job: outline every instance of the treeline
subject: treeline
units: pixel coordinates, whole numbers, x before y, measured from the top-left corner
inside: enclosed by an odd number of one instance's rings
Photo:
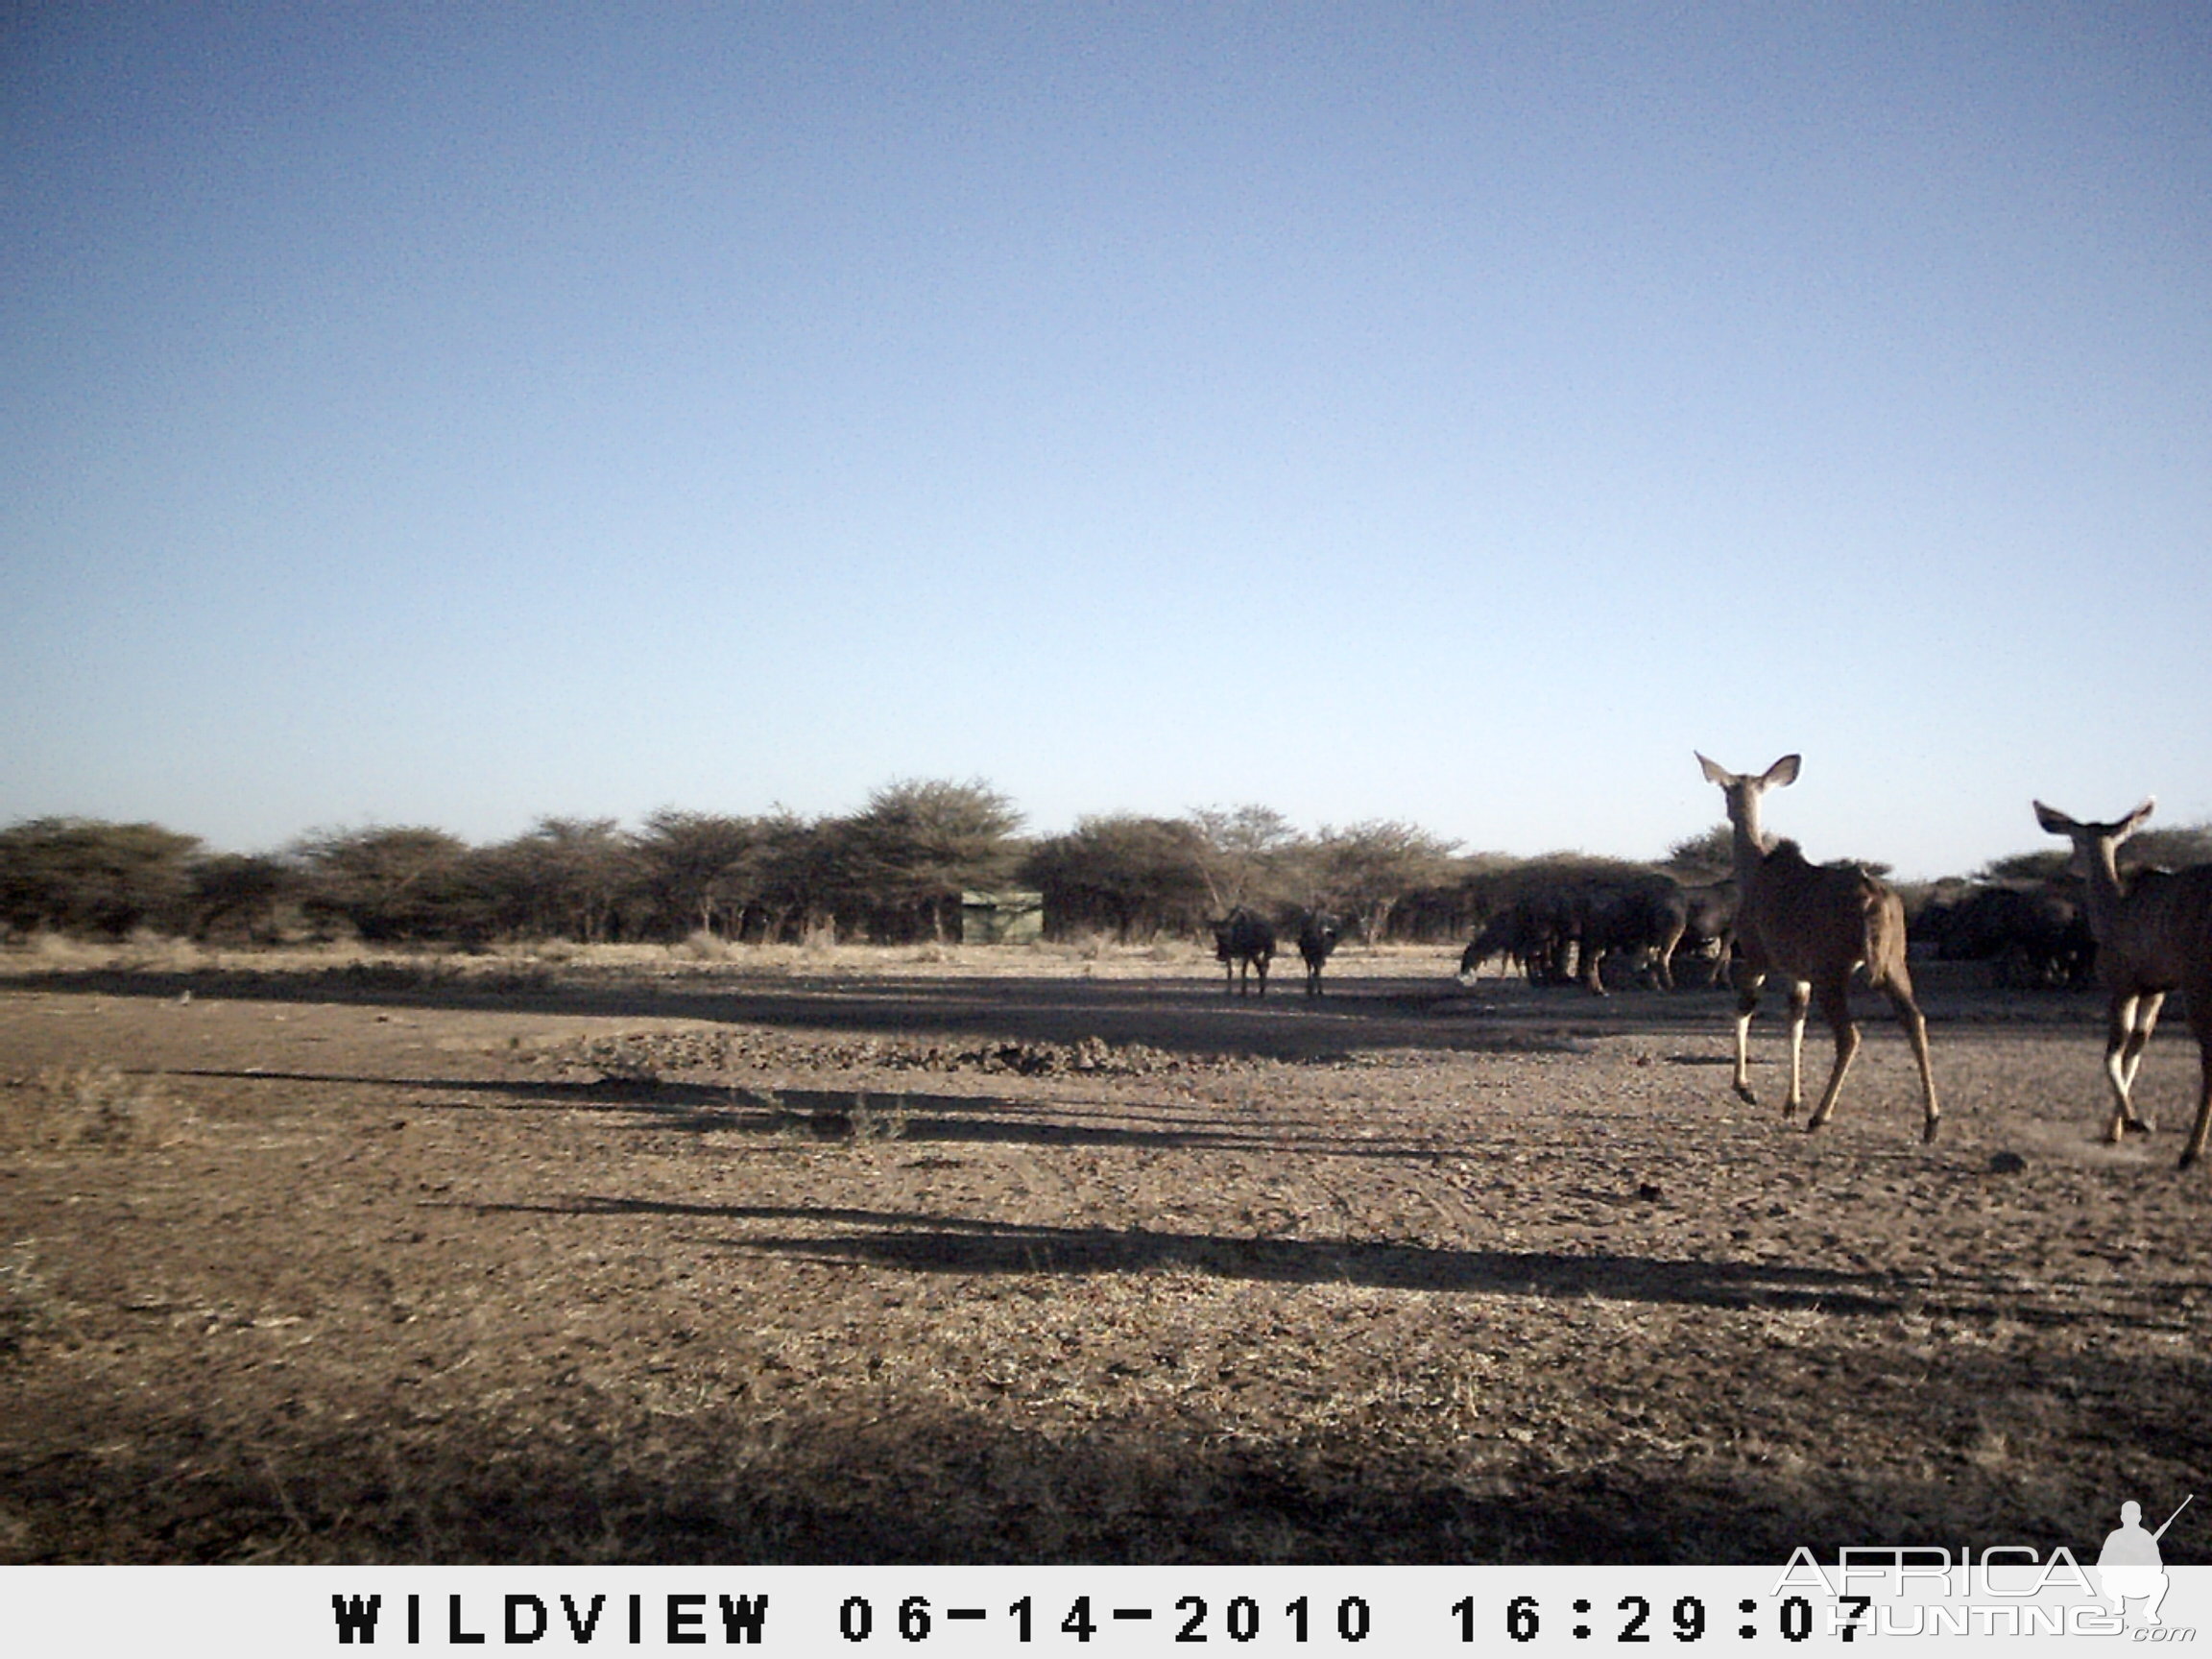
[[[209,941],[268,942],[300,937],[476,945],[521,940],[676,941],[699,934],[753,943],[822,938],[892,943],[960,938],[964,891],[1040,893],[1048,938],[1203,936],[1208,922],[1240,903],[1286,919],[1303,909],[1332,910],[1367,942],[1460,940],[1523,893],[1558,879],[1657,868],[1698,881],[1728,871],[1725,825],[1675,845],[1663,862],[1644,866],[1564,854],[1533,859],[1457,852],[1457,844],[1392,820],[1303,833],[1266,806],[1194,811],[1174,819],[1118,813],[1083,818],[1066,834],[1026,838],[1013,804],[983,781],[902,781],[878,790],[858,813],[810,819],[786,811],[746,817],[663,809],[630,830],[612,820],[545,819],[512,840],[478,847],[432,827],[379,827],[311,833],[276,854],[226,854],[159,825],[46,817],[0,829],[0,927],[15,938],[44,932],[116,939],[143,930]],[[2173,863],[2212,857],[2212,834],[2200,827],[2146,833],[2129,846]],[[2002,861],[1983,877],[2015,881],[2056,873],[2066,854],[2056,851]]]
[[[746,817],[664,809],[631,830],[612,820],[544,819],[515,839],[479,847],[433,827],[378,827],[310,833],[277,854],[225,854],[158,825],[45,817],[0,830],[0,926],[15,937],[44,932],[116,939],[143,930],[210,941],[265,942],[301,937],[479,945],[517,940],[676,941],[703,933],[730,941],[862,940],[884,943],[958,939],[964,892],[1041,894],[1047,937],[1107,936],[1124,942],[1203,934],[1208,922],[1240,903],[1286,917],[1302,908],[1334,910],[1365,939],[1450,939],[1477,926],[1533,864],[1494,854],[1460,855],[1455,845],[1403,823],[1378,821],[1305,834],[1265,806],[1194,811],[1177,819],[1122,814],[1085,817],[1067,834],[1025,838],[1013,804],[982,781],[907,781],[882,787],[854,814],[808,819],[787,811]]]
[[[44,931],[117,938],[141,929],[204,939],[264,941],[293,936],[476,945],[517,939],[672,940],[706,931],[728,939],[795,939],[822,933],[884,940],[956,937],[961,890],[1013,880],[1025,850],[1012,805],[982,783],[902,782],[878,791],[859,814],[810,821],[787,812],[743,818],[666,809],[629,832],[613,820],[544,819],[514,840],[477,847],[435,827],[378,827],[310,833],[278,854],[210,853],[198,839],[155,825],[42,818],[0,830],[0,924],[16,935]]]

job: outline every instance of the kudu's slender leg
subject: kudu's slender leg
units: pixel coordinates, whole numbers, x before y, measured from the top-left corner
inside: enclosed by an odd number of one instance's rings
[[[1686,931],[1685,927],[1666,931],[1659,944],[1654,963],[1653,975],[1655,982],[1665,991],[1671,992],[1677,987],[1672,969],[1672,959]]]
[[[2113,998],[2108,1007],[2105,1070],[2114,1098],[2114,1113],[2105,1137],[2109,1143],[2119,1144],[2128,1129],[2148,1134],[2155,1128],[2152,1120],[2138,1114],[2132,1104],[2131,1091],[2144,1052],[2153,1033],[2164,998],[2162,992],[2139,996],[2126,995]]]
[[[2130,1115],[2148,1131],[2152,1126],[2151,1120],[2134,1112],[2132,1105],[2132,1091],[2143,1056],[2152,1038],[2166,997],[2165,993],[2145,994],[2138,1002],[2133,1022],[2136,1031],[2130,1038],[2125,1060],[2125,1080],[2128,1089]]]
[[[1822,981],[1816,987],[1819,1009],[1831,1031],[1835,1049],[1832,1070],[1818,1105],[1806,1123],[1807,1132],[1816,1131],[1829,1120],[1862,1040],[1859,1030],[1849,1016],[1848,982]],[[1797,1012],[1800,1033],[1803,1018],[1801,1002]]]
[[[1788,1039],[1790,1077],[1784,1114],[1786,1119],[1794,1116],[1802,1103],[1802,1057],[1803,1038],[1811,991],[1810,983],[1792,980],[1788,1000]]]
[[[2118,994],[2109,999],[2107,1010],[2106,1038],[2104,1067],[2113,1104],[2104,1138],[2107,1143],[2118,1144],[2123,1141],[2127,1125],[2133,1118],[2125,1062],[2125,1052],[2133,1031],[2133,1022],[2137,998]]]
[[[1752,1020],[1759,1004],[1764,976],[1745,969],[1735,975],[1739,998],[1734,1029],[1734,1092],[1746,1103],[1757,1105],[1757,1099],[1748,1078],[1748,1035]]]
[[[1892,982],[1884,989],[1912,1048],[1923,1091],[1924,1104],[1924,1142],[1933,1142],[1937,1137],[1940,1116],[1929,1050],[1925,1020],[1909,987]]]

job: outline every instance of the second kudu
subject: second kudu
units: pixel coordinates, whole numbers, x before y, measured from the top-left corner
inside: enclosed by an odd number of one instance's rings
[[[1801,757],[1788,755],[1759,776],[1735,775],[1700,754],[1697,757],[1707,779],[1722,789],[1731,829],[1738,887],[1737,941],[1743,957],[1736,970],[1735,1093],[1755,1104],[1747,1070],[1748,1029],[1767,975],[1778,973],[1790,981],[1790,1084],[1784,1114],[1793,1116],[1801,1101],[1801,1052],[1808,1001],[1815,1003],[1834,1033],[1835,1060],[1824,1093],[1805,1127],[1817,1131],[1831,1117],[1861,1039],[1848,1008],[1852,974],[1863,965],[1871,984],[1889,999],[1912,1047],[1924,1094],[1924,1142],[1936,1139],[1940,1118],[1923,1017],[1917,1005],[1906,961],[1907,930],[1902,902],[1894,891],[1863,869],[1812,865],[1792,840],[1769,841],[1761,828],[1760,802],[1765,791],[1795,781]]]
[[[2155,802],[2147,799],[2129,816],[2108,823],[2080,822],[2037,801],[2033,805],[2038,822],[2049,832],[2069,837],[2086,870],[2088,921],[2097,945],[2097,970],[2108,993],[2105,1071],[2115,1104],[2106,1138],[2117,1143],[2128,1128],[2149,1132],[2152,1120],[2138,1116],[2131,1100],[2132,1084],[2166,995],[2180,989],[2188,1019],[2200,1045],[2200,1071],[2197,1118],[2178,1166],[2186,1169],[2203,1157],[2212,1128],[2212,865],[2200,864],[2176,872],[2146,870],[2121,875],[2115,849],[2150,816]]]

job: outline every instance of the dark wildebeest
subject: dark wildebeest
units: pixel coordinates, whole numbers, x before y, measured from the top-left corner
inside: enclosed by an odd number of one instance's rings
[[[2106,1138],[2116,1143],[2129,1127],[2147,1132],[2152,1125],[2132,1107],[2131,1087],[2165,997],[2179,989],[2187,1018],[2200,1046],[2200,1070],[2197,1118],[2178,1164],[2185,1169],[2202,1158],[2212,1128],[2212,864],[2200,864],[2176,872],[2144,869],[2121,876],[2115,849],[2151,815],[2154,803],[2149,798],[2128,817],[2111,823],[2082,823],[2038,802],[2033,806],[2041,828],[2071,840],[2087,878],[2086,911],[2098,948],[2097,970],[2108,993],[2105,1071],[2115,1103]]]
[[[1681,886],[1668,876],[1656,875],[1593,878],[1566,889],[1567,935],[1577,947],[1575,979],[1593,994],[1605,995],[1601,972],[1605,957],[1617,950],[1641,960],[1647,955],[1653,964],[1654,977],[1663,988],[1673,988],[1669,960],[1685,927],[1686,904]]]
[[[1520,919],[1518,904],[1488,917],[1462,953],[1458,972],[1463,978],[1478,975],[1481,965],[1494,956],[1504,959],[1509,966],[1519,958],[1516,943],[1516,926]]]
[[[2094,966],[2095,942],[2081,905],[2068,895],[2045,889],[1992,885],[1980,888],[1942,908],[1931,903],[1922,913],[1921,938],[1934,940],[1940,959],[1950,961],[1987,961],[1993,964],[1993,978],[1998,985],[2029,987],[2085,984]]]
[[[1482,963],[1495,955],[1511,960],[1515,954],[1511,948],[1509,925],[1512,912],[1508,909],[1488,918],[1463,951],[1458,971],[1461,977],[1471,977],[1478,974]]]
[[[1225,995],[1234,989],[1238,996],[1246,993],[1252,969],[1257,969],[1258,994],[1264,997],[1268,971],[1277,944],[1274,927],[1259,914],[1238,905],[1222,921],[1213,924],[1218,960],[1227,965]]]
[[[1322,973],[1327,960],[1341,940],[1341,926],[1337,918],[1330,913],[1309,911],[1302,921],[1298,940],[1298,948],[1307,969],[1306,990],[1309,996],[1317,997],[1322,994]]]
[[[1708,985],[1717,986],[1725,983],[1734,940],[1738,892],[1733,881],[1723,880],[1716,883],[1683,888],[1686,904],[1685,927],[1675,951],[1686,946],[1702,948],[1709,943],[1717,948]]]
[[[1552,982],[1561,964],[1571,910],[1563,894],[1549,892],[1522,896],[1488,920],[1462,954],[1460,974],[1472,977],[1483,962],[1495,956],[1522,966],[1532,984]]]

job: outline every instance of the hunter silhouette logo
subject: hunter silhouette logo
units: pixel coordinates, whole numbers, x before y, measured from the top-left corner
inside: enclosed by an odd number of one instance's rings
[[[2130,1501],[2122,1505],[2122,1526],[2106,1537],[2097,1562],[2099,1577],[2115,1615],[2124,1618],[2128,1600],[2143,1600],[2143,1622],[2151,1626],[2160,1624],[2157,1610],[2170,1586],[2158,1543],[2195,1496],[2192,1492],[2154,1533],[2142,1528],[2140,1504]]]

